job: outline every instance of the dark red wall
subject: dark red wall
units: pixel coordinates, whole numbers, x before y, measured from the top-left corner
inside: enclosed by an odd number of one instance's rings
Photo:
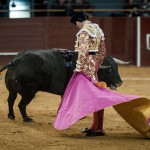
[[[37,18],[19,19],[14,19],[0,18],[0,52],[16,52],[21,51],[27,49],[37,50],[38,49],[61,48],[70,49],[74,49],[75,40],[76,38],[76,34],[78,30],[75,25],[71,24],[69,17],[41,17]],[[116,17],[96,17],[91,19],[92,21],[98,23],[103,30],[105,34],[106,42],[107,54],[125,60],[131,60],[135,65],[136,61],[136,18]],[[0,64],[6,63],[13,58],[12,57],[0,56]],[[142,64],[147,65],[147,61]]]

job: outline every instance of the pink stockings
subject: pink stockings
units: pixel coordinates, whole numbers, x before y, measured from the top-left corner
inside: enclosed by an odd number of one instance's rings
[[[96,112],[93,113],[93,122],[89,129],[93,129],[94,131],[98,131],[103,130],[103,121],[104,113],[104,109],[103,109],[101,110],[100,110]]]

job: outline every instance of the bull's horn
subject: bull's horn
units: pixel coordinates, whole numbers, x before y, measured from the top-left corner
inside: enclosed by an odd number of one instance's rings
[[[120,64],[125,65],[130,63],[132,62],[127,62],[114,58],[113,58],[116,63],[122,65]]]
[[[100,64],[99,69],[107,69],[111,67],[112,66],[105,66],[101,65]]]

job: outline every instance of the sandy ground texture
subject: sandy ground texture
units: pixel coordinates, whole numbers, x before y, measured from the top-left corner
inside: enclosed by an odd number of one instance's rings
[[[145,139],[134,129],[123,120],[112,107],[105,109],[105,113],[104,128],[107,136],[101,137],[87,137],[82,133],[80,133],[81,130],[89,125],[92,119],[92,115],[87,116],[85,119],[79,121],[70,128],[66,130],[61,131],[54,129],[53,124],[54,119],[56,115],[56,112],[60,102],[60,96],[42,92],[37,93],[35,99],[31,102],[27,108],[28,115],[34,119],[34,123],[26,123],[22,122],[22,119],[17,105],[20,99],[20,96],[18,96],[15,104],[14,109],[16,117],[16,120],[12,121],[7,118],[8,109],[7,104],[7,99],[8,93],[4,83],[4,79],[0,81],[0,150],[64,150],[150,150],[150,140]],[[142,96],[146,97],[150,99],[150,67],[144,67],[138,68],[134,66],[119,66],[119,71],[122,78],[124,82],[122,86],[118,88],[118,92],[126,94],[130,94]]]

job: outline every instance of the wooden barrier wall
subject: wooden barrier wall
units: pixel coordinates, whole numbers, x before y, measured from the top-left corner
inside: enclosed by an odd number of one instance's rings
[[[141,65],[143,66],[147,66],[149,65],[150,67],[150,49],[148,50],[146,46],[147,42],[146,39],[146,35],[149,34],[150,36],[150,18],[146,18],[148,17],[144,18],[141,18]],[[150,46],[150,42],[149,43],[149,48]],[[150,37],[149,40],[150,41]]]
[[[70,17],[40,17],[38,18],[18,19],[14,19],[0,18],[0,52],[18,52],[24,50],[30,49],[35,50],[39,49],[60,48],[69,49],[73,50],[74,48],[75,41],[78,30],[75,25],[70,23]],[[116,17],[97,17],[89,19],[94,22],[98,23],[103,30],[105,34],[106,41],[107,55],[111,55],[117,58],[125,60],[132,61],[134,65],[136,62],[136,23],[136,18]],[[4,64],[11,60],[13,56],[0,56],[0,64]],[[144,65],[150,65],[150,62],[144,62]]]

